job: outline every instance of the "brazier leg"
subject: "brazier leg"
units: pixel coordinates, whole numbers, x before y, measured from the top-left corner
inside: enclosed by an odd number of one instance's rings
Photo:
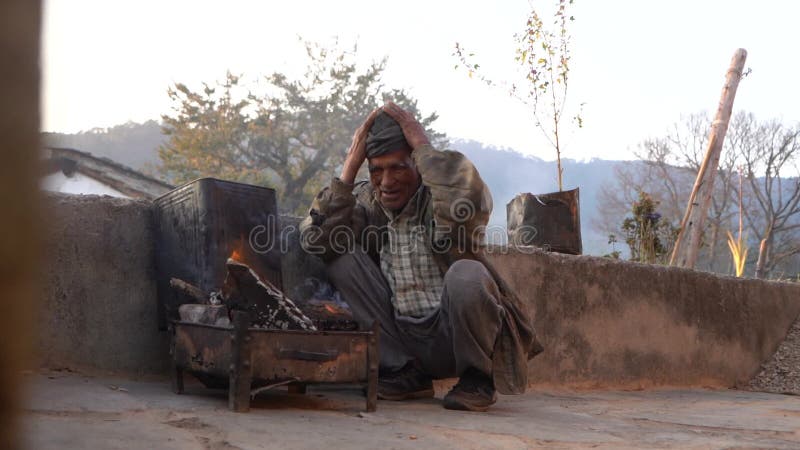
[[[307,385],[303,383],[292,383],[288,385],[288,393],[293,394],[306,394],[307,390]]]
[[[250,343],[250,338],[248,335],[248,329],[250,321],[249,316],[246,312],[233,311],[233,329],[231,334],[232,346],[232,360],[230,370],[229,403],[229,409],[236,412],[249,412],[252,375]]]
[[[368,412],[372,412],[376,411],[377,405],[378,370],[379,366],[379,350],[378,346],[379,336],[379,325],[376,321],[372,327],[372,334],[368,338],[367,365],[368,365],[367,388],[366,408]]]

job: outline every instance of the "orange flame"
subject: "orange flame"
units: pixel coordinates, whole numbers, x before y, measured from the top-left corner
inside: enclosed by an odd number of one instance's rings
[[[245,243],[244,236],[242,235],[239,240],[235,245],[234,249],[229,257],[229,258],[239,262],[244,263],[244,251],[243,251]]]

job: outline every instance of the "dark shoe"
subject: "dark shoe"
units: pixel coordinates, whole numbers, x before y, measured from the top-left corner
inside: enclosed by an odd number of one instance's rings
[[[378,399],[398,401],[402,400],[424,398],[429,398],[434,396],[434,391],[431,377],[426,375],[411,363],[409,363],[401,369],[381,376],[378,381]]]
[[[490,406],[496,402],[497,396],[492,377],[473,369],[468,369],[460,378],[458,383],[446,394],[443,400],[443,404],[444,408],[453,410],[476,411],[482,412],[487,410]]]

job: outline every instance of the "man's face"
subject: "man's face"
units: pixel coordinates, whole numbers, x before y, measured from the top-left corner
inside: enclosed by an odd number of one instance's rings
[[[402,210],[420,186],[420,177],[412,158],[410,150],[404,149],[368,159],[368,165],[371,183],[379,195],[379,200],[386,209],[396,212]]]

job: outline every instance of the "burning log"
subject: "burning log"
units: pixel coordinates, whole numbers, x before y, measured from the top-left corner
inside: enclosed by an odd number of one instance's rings
[[[183,303],[178,308],[178,315],[181,321],[219,326],[230,326],[230,321],[228,315],[228,308],[221,304],[220,300],[216,298],[219,294],[217,292],[209,294],[204,293],[201,289],[192,284],[177,278],[170,278],[170,287],[179,293],[190,299],[194,303]]]
[[[295,303],[313,322],[317,329],[329,331],[359,331],[359,325],[355,321],[347,304],[342,300],[340,295],[332,285],[326,281],[312,277],[307,277],[291,291],[291,297]]]
[[[193,304],[184,304],[179,307],[179,316],[182,321],[227,327],[230,326],[230,321],[227,307],[223,305]]]
[[[317,329],[311,320],[289,299],[278,289],[268,281],[261,278],[248,265],[230,258],[226,261],[227,273],[222,291],[223,302],[231,310],[242,310],[250,312],[252,320],[251,326],[272,329],[313,331]]]
[[[209,295],[201,290],[201,289],[183,280],[176,278],[171,278],[169,283],[170,287],[201,304],[209,304]]]
[[[310,318],[317,329],[329,331],[357,331],[359,327],[353,318],[352,314],[348,309],[343,307],[332,301],[312,299],[306,302],[298,302],[300,309]]]
[[[297,304],[288,298],[276,287],[262,278],[246,264],[231,258],[225,263],[228,273],[223,290],[207,293],[195,285],[177,278],[170,278],[170,286],[188,301],[179,306],[178,313],[180,320],[189,322],[220,326],[229,326],[228,313],[231,308],[250,311],[254,326],[266,328],[281,329],[344,331],[357,331],[358,326],[348,308],[335,296],[330,295],[317,279],[309,296],[301,295]]]

